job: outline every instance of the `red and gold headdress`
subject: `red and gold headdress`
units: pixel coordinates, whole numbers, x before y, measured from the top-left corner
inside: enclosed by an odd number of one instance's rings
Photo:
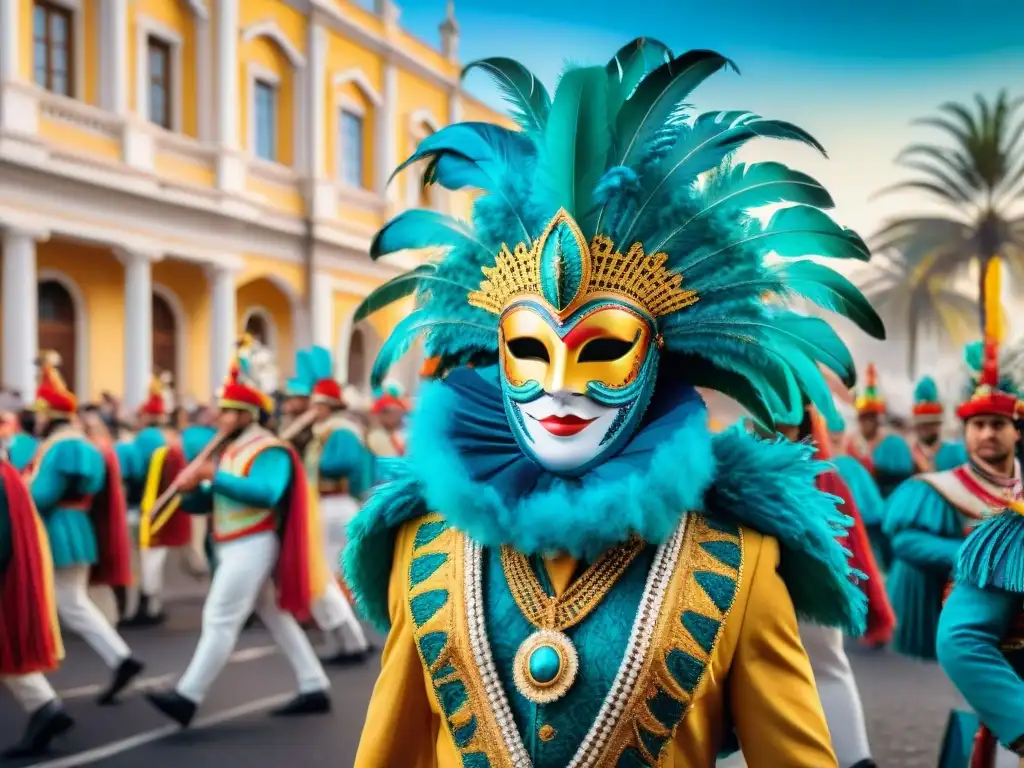
[[[58,370],[62,362],[59,354],[54,351],[44,351],[36,362],[40,369],[40,382],[37,388],[35,410],[46,412],[51,415],[69,416],[77,410],[77,398],[67,387]]]
[[[149,416],[162,417],[166,417],[168,412],[167,401],[167,388],[171,381],[170,374],[166,372],[159,376],[154,375],[151,380],[148,398],[143,404],[140,409],[141,413]]]
[[[1001,302],[1002,278],[1002,263],[995,257],[989,264],[985,277],[985,322],[982,366],[977,386],[971,397],[959,406],[957,414],[960,419],[965,421],[975,416],[988,415],[1003,416],[1010,419],[1017,418],[1018,400],[1016,395],[1000,389],[999,360],[999,348],[1005,336],[1005,319]]]
[[[376,415],[388,408],[396,408],[406,412],[410,409],[407,401],[402,395],[402,388],[396,383],[392,382],[385,384],[375,400],[372,407],[372,413]]]
[[[236,345],[236,355],[230,367],[228,375],[219,397],[219,407],[224,409],[247,410],[258,416],[261,412],[272,413],[274,409],[273,400],[261,390],[254,377],[250,365],[250,356],[253,350],[254,340],[249,334],[245,334]]]
[[[867,366],[865,373],[865,386],[863,392],[856,397],[855,406],[858,415],[875,414],[881,415],[885,413],[885,402],[878,390],[878,382],[877,369],[873,363]]]

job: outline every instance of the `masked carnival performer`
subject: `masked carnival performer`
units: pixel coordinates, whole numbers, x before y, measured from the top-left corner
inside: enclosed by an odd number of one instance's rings
[[[967,457],[962,444],[942,440],[942,428],[945,416],[944,407],[939,396],[937,385],[932,378],[926,376],[917,383],[914,393],[913,420],[915,439],[911,449],[916,473],[920,473],[950,470],[967,462]]]
[[[130,546],[126,506],[118,461],[109,445],[103,450],[87,440],[75,415],[77,400],[65,385],[58,371],[59,357],[54,353],[44,353],[41,359],[41,382],[36,392],[36,427],[42,441],[29,472],[29,487],[37,509],[46,526],[52,552],[58,613],[65,626],[82,637],[113,672],[111,683],[98,697],[99,704],[110,704],[144,668],[131,654],[130,649],[87,594],[89,585],[125,587],[131,584]]]
[[[605,67],[570,68],[553,96],[521,65],[505,58],[476,63],[507,85],[522,131],[481,122],[451,125],[425,139],[406,164],[429,160],[428,183],[481,189],[468,224],[429,210],[410,210],[393,219],[374,239],[371,256],[429,247],[445,255],[383,286],[355,313],[357,317],[415,291],[416,309],[398,325],[374,364],[377,382],[423,331],[426,356],[439,358],[435,379],[422,384],[405,457],[389,461],[387,482],[377,487],[347,532],[346,577],[366,617],[389,631],[356,762],[358,768],[404,765],[638,765],[711,767],[731,725],[751,767],[838,765],[795,617],[862,631],[865,598],[853,581],[839,536],[849,521],[813,483],[821,468],[808,445],[760,441],[732,430],[712,438],[697,386],[723,391],[770,425],[773,413],[800,411],[804,392],[831,418],[838,417],[816,362],[825,360],[846,381],[854,377],[851,355],[825,321],[766,304],[762,296],[800,296],[843,307],[880,337],[882,324],[855,286],[803,254],[867,259],[865,244],[818,209],[833,203],[819,183],[778,163],[723,167],[725,158],[754,136],[815,141],[796,126],[739,111],[678,118],[678,107],[701,81],[730,63],[709,50],[675,56],[647,37],[626,45]],[[797,200],[762,223],[745,212],[769,200]],[[769,251],[788,259],[769,267]]]
[[[303,453],[305,467],[311,490],[317,496],[324,560],[327,571],[324,593],[312,606],[313,618],[325,635],[324,662],[341,664],[364,661],[371,650],[365,634],[340,586],[341,556],[346,540],[345,528],[359,509],[359,502],[370,486],[372,458],[364,445],[361,428],[346,416],[341,385],[333,377],[333,362],[328,349],[316,346],[298,353],[296,391],[309,390],[311,408],[293,424],[292,432],[307,420],[311,425],[312,436]]]
[[[168,406],[170,377],[166,374],[152,379],[149,396],[140,409],[139,418],[140,430],[130,445],[132,474],[126,484],[131,493],[129,504],[137,509],[140,574],[139,602],[135,615],[124,622],[126,626],[143,627],[160,625],[167,619],[163,609],[164,575],[170,550],[190,546],[192,539],[192,517],[178,505],[169,508],[155,519],[150,512],[154,502],[184,469],[187,463],[179,434],[170,423]]]
[[[859,690],[844,645],[844,633],[838,628],[821,626],[800,621],[800,635],[810,661],[840,766],[855,766],[859,768],[874,768]],[[841,499],[840,509],[855,520],[843,542],[851,553],[851,564],[861,577],[860,583],[868,600],[868,618],[864,641],[873,645],[884,645],[891,637],[896,622],[860,514],[849,490],[836,471],[825,471],[817,476],[818,489]],[[778,424],[779,432],[789,440],[800,441],[812,440],[817,447],[817,460],[824,462],[830,459],[827,431],[821,419],[812,409],[808,408],[800,425]]]
[[[53,577],[53,563],[46,531],[37,514],[27,487],[17,468],[0,452],[0,680],[29,716],[21,741],[0,753],[3,759],[27,758],[44,754],[53,740],[70,729],[75,723],[43,674],[58,668],[64,653],[58,623]]]
[[[1020,496],[1020,468],[1015,459],[1015,445],[1020,436],[1015,424],[1017,395],[1002,390],[998,368],[999,326],[1000,305],[988,307],[983,364],[975,390],[956,412],[963,425],[968,462],[952,470],[922,474],[904,483],[887,501],[885,531],[892,543],[894,559],[887,583],[898,619],[893,648],[902,653],[926,660],[935,660],[935,639],[941,605],[963,539],[978,523]],[[986,276],[987,285],[998,288],[1000,264],[994,261]],[[998,290],[986,288],[987,295],[999,297]]]
[[[190,467],[179,480],[179,488],[191,496],[182,499],[182,505],[211,510],[217,563],[204,607],[202,631],[193,659],[175,689],[147,694],[147,698],[163,713],[184,727],[188,725],[227,662],[245,622],[253,609],[287,659],[297,678],[299,692],[291,702],[274,711],[277,716],[322,713],[330,711],[329,681],[297,619],[308,620],[310,606],[322,588],[322,569],[311,563],[311,518],[306,477],[297,453],[265,428],[275,405],[258,387],[256,373],[249,365],[249,340],[243,338],[220,399],[219,433],[211,443],[224,445],[221,456]]]

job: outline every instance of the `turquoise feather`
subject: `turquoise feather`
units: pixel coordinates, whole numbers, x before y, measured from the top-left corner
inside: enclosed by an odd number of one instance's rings
[[[334,369],[331,352],[326,348],[321,346],[312,346],[309,351],[311,367],[316,381],[332,379]]]
[[[430,210],[420,209],[410,209],[396,216],[377,232],[370,245],[370,257],[375,260],[381,257],[406,250],[418,250],[431,248],[460,247],[479,250],[481,254],[493,255],[495,249],[482,242],[470,227],[450,216]]]
[[[473,69],[480,69],[487,73],[496,84],[510,108],[510,115],[527,132],[542,133],[551,108],[551,99],[545,87],[536,76],[520,63],[509,58],[494,57],[471,62],[463,69],[462,76],[463,80]]]
[[[609,81],[609,125],[614,125],[616,117],[624,102],[632,96],[637,86],[646,75],[658,67],[672,60],[672,52],[665,44],[651,38],[640,37],[623,46],[608,63],[605,68]]]
[[[433,318],[418,310],[408,315],[399,322],[383,345],[377,356],[371,375],[371,386],[378,389],[386,377],[388,371],[413,345],[423,334],[441,325],[451,325],[462,331],[475,329],[491,332],[489,327],[458,320],[446,320]]]
[[[753,246],[760,250],[770,251],[781,257],[827,256],[838,258],[866,261],[870,260],[870,250],[864,242],[853,230],[840,226],[826,214],[809,206],[798,205],[777,210],[765,225],[752,219],[748,231],[741,237],[720,247],[711,255],[718,256],[743,246]]]
[[[309,353],[307,350],[299,350],[296,354],[296,378],[306,383],[308,386],[312,386],[316,381],[316,377],[314,365]]]
[[[374,313],[421,290],[429,291],[432,284],[440,284],[447,288],[452,287],[460,288],[468,292],[471,288],[462,284],[437,275],[437,266],[433,264],[423,264],[410,271],[396,277],[379,286],[358,305],[353,316],[353,322],[357,323]]]
[[[604,172],[611,141],[606,122],[608,93],[606,73],[603,68],[589,67],[566,71],[559,84],[544,133],[541,178],[548,183],[552,200],[567,210],[586,233],[592,233],[593,225],[588,222],[594,214],[594,192]]]
[[[955,575],[958,582],[981,588],[992,588],[1020,594],[1024,593],[1024,516],[1012,511],[1006,511],[999,515],[988,519],[976,527],[959,550]]]
[[[885,339],[885,331],[883,322],[868,300],[852,282],[830,268],[810,260],[802,260],[778,265],[775,269],[780,284],[786,293],[802,297],[814,303],[818,306],[848,317],[873,338]]]

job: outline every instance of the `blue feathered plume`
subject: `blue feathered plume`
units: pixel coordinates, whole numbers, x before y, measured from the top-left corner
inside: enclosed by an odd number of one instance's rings
[[[373,243],[373,258],[408,249],[438,249],[444,255],[384,285],[356,310],[360,318],[394,301],[415,294],[416,306],[383,346],[372,377],[375,387],[417,338],[424,338],[426,355],[440,359],[436,376],[462,364],[492,361],[498,352],[497,316],[467,303],[467,295],[481,284],[483,267],[492,266],[502,245],[532,244],[559,209],[568,211],[588,239],[600,234],[611,238],[620,252],[639,241],[647,253],[665,252],[668,267],[682,275],[684,287],[697,292],[697,303],[657,319],[664,344],[662,365],[673,367],[693,384],[723,391],[766,421],[801,406],[806,396],[833,425],[841,422],[819,366],[828,367],[852,387],[856,377],[850,354],[826,321],[794,314],[785,304],[802,298],[848,318],[875,338],[884,338],[883,323],[856,286],[816,259],[869,260],[870,252],[861,238],[823,212],[834,206],[828,191],[814,179],[777,162],[734,164],[731,158],[752,139],[767,138],[798,142],[824,153],[822,146],[809,134],[791,123],[737,110],[687,116],[689,98],[709,76],[735,65],[714,51],[696,50],[676,55],[656,39],[638,38],[625,46],[603,67],[569,67],[552,96],[528,69],[511,59],[493,58],[470,64],[495,78],[521,131],[476,121],[451,125],[426,138],[399,170],[418,160],[428,163],[423,183],[477,191],[470,222],[427,211],[407,211],[386,224]],[[770,204],[775,211],[768,217],[753,214]]]

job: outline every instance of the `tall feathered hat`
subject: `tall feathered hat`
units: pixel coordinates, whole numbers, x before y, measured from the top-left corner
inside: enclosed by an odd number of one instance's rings
[[[40,368],[40,382],[36,391],[35,410],[45,412],[53,416],[69,416],[77,410],[78,405],[76,396],[68,389],[59,371],[62,361],[60,356],[57,352],[48,350],[41,353],[35,364]]]
[[[660,42],[642,37],[626,45],[604,66],[568,68],[553,96],[522,64],[501,57],[474,62],[466,70],[483,69],[496,79],[521,130],[480,122],[455,123],[427,137],[398,170],[424,160],[423,184],[479,191],[469,223],[429,210],[407,210],[386,224],[371,243],[372,259],[408,249],[440,249],[444,255],[382,285],[357,308],[355,320],[414,293],[416,309],[400,322],[382,348],[371,376],[375,386],[421,335],[427,357],[438,357],[435,377],[466,363],[490,364],[498,360],[500,317],[510,302],[527,297],[544,301],[560,316],[605,295],[634,308],[654,325],[662,361],[693,385],[719,390],[766,419],[801,408],[804,392],[833,418],[832,398],[816,364],[823,362],[852,387],[856,375],[849,351],[827,322],[766,303],[762,297],[803,298],[846,316],[877,338],[885,336],[881,321],[859,290],[836,272],[806,256],[868,261],[870,252],[860,237],[822,212],[835,204],[820,182],[776,162],[731,165],[727,159],[754,137],[792,140],[824,152],[820,144],[800,127],[740,110],[687,116],[683,106],[703,80],[733,63],[713,51],[695,50],[676,56]],[[763,219],[747,211],[781,203],[771,216]]]
[[[142,414],[158,417],[166,417],[169,411],[169,391],[172,380],[172,376],[168,371],[158,375],[154,375],[151,380],[149,392],[147,399],[140,408]]]
[[[313,401],[341,407],[344,403],[341,384],[333,378],[333,363],[330,351],[322,346],[314,346],[309,349],[300,351],[297,355],[296,374],[295,382]]]
[[[219,407],[225,409],[247,410],[258,416],[261,412],[272,413],[274,409],[274,400],[261,390],[258,381],[259,372],[253,367],[254,338],[246,333],[236,344],[236,352],[223,387],[219,397]]]
[[[856,396],[855,407],[858,415],[876,414],[881,415],[885,413],[885,402],[879,391],[877,369],[872,362],[866,367],[863,391]]]
[[[378,414],[388,408],[397,408],[403,411],[408,411],[408,403],[404,396],[403,388],[397,382],[391,381],[387,381],[375,391],[375,397],[371,411],[374,414]]]
[[[979,415],[997,415],[1012,419],[1017,418],[1019,401],[1011,381],[1001,378],[999,360],[1000,346],[1005,336],[1005,319],[1001,301],[1002,281],[1002,263],[996,258],[990,261],[985,276],[985,319],[984,338],[980,348],[980,361],[976,360],[978,349],[977,345],[967,350],[968,364],[981,362],[976,367],[978,374],[977,382],[972,393],[958,408],[957,415],[963,421]]]
[[[925,376],[918,381],[914,390],[913,418],[915,423],[920,424],[942,422],[944,415],[944,407],[939,396],[937,384],[931,376]]]

